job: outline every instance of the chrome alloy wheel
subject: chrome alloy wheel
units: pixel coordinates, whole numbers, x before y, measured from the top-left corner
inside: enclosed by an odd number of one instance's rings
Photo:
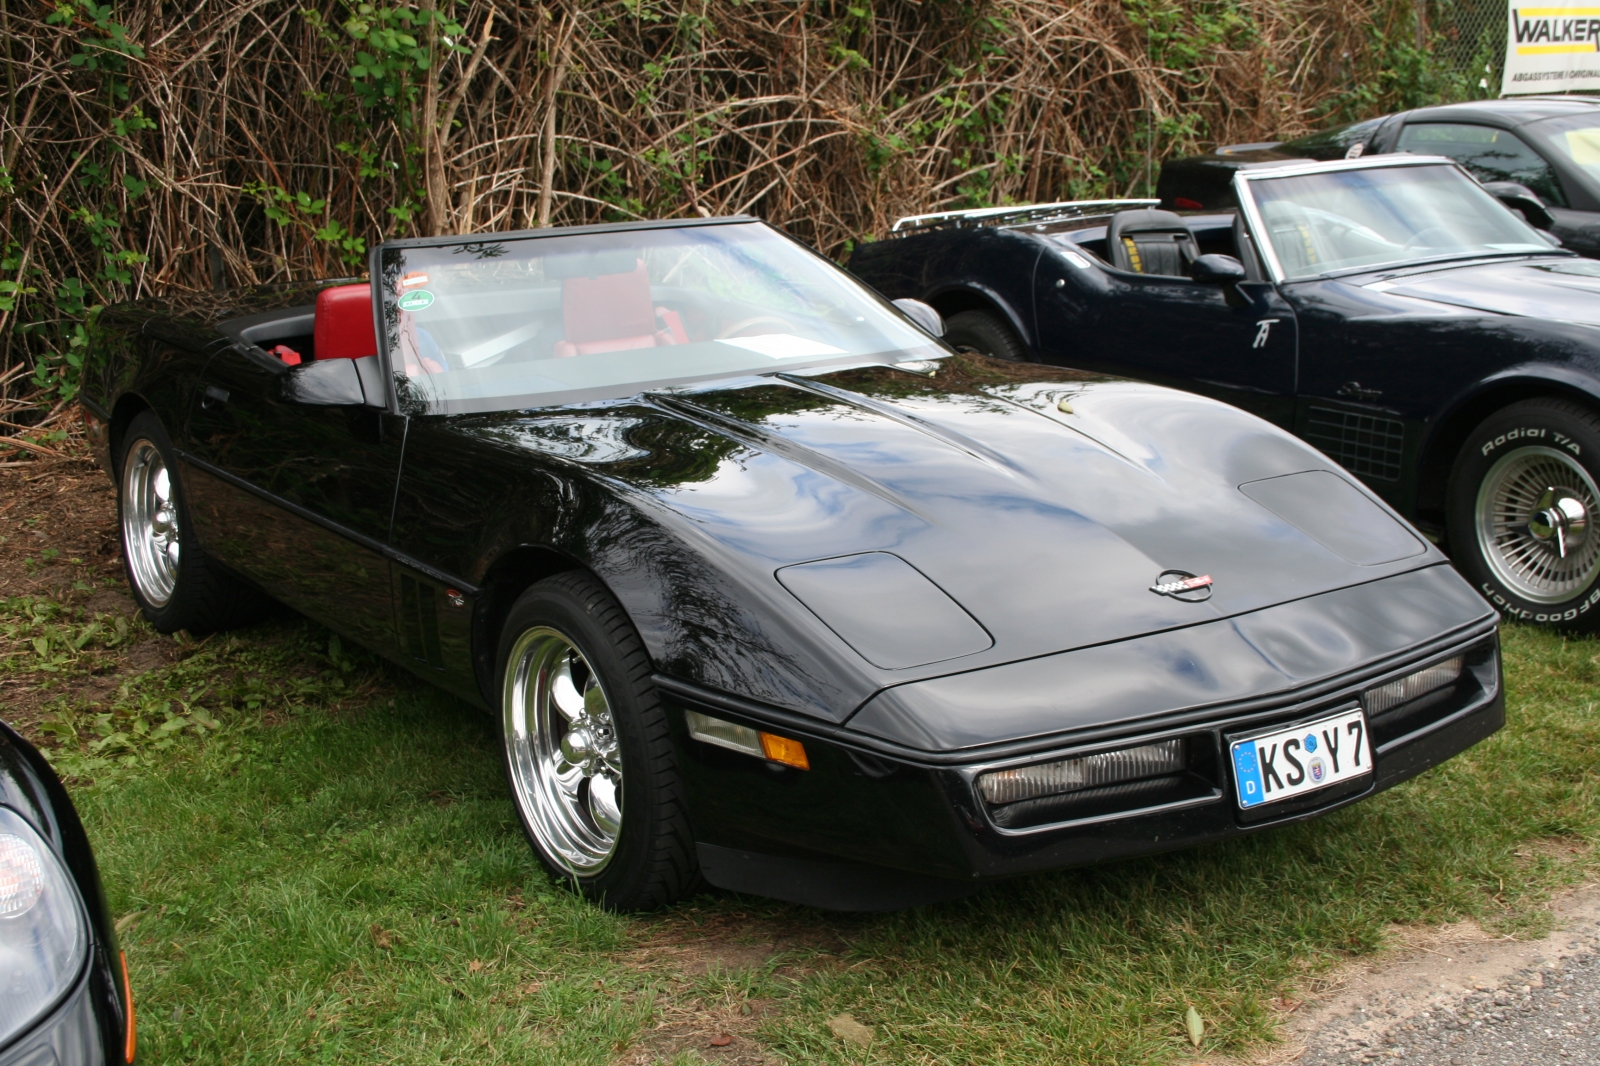
[[[617,735],[607,696],[586,659],[568,638],[552,628],[534,627],[520,635],[508,657],[503,692],[504,734],[516,803],[545,853],[573,874],[591,875],[606,867],[616,848],[621,825],[622,760]]]
[[[140,439],[128,452],[122,478],[122,522],[129,567],[139,592],[151,607],[162,608],[171,599],[178,579],[180,556],[180,533],[177,507],[170,474],[159,450],[151,441]]]
[[[1544,446],[1527,446],[1510,451],[1491,466],[1480,486],[1476,504],[1477,534],[1480,551],[1497,578],[1516,594],[1534,603],[1562,603],[1587,589],[1600,571],[1600,533],[1593,528],[1600,505],[1600,491],[1586,470],[1563,451]]]

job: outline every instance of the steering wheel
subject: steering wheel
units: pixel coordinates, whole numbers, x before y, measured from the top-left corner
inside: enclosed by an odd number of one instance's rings
[[[1424,247],[1444,247],[1444,245],[1437,245],[1429,243],[1424,239],[1434,234],[1442,235],[1454,242],[1454,236],[1446,227],[1438,226],[1433,226],[1418,232],[1402,246],[1402,250],[1407,251]]]
[[[792,334],[798,334],[799,330],[794,324],[781,317],[769,315],[763,315],[744,319],[722,330],[715,339],[728,339],[744,335],[746,331],[758,326],[764,325],[781,327],[780,331]],[[764,332],[774,332],[770,329]]]

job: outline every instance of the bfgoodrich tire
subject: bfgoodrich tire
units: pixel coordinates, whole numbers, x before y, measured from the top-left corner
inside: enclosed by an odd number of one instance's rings
[[[1489,417],[1469,435],[1455,463],[1448,491],[1448,540],[1454,563],[1505,616],[1535,624],[1575,630],[1600,628],[1600,507],[1600,415],[1583,405],[1559,399],[1537,399],[1516,403]]]
[[[591,576],[574,570],[542,581],[528,588],[511,607],[502,634],[498,658],[502,736],[508,784],[525,832],[542,862],[589,898],[617,911],[645,910],[668,904],[699,884],[699,872],[667,722],[651,679],[650,661],[633,626],[615,599]]]
[[[131,591],[147,620],[160,632],[207,633],[257,620],[271,604],[264,595],[219,568],[200,548],[195,537],[173,447],[160,419],[150,410],[136,415],[125,431],[117,467],[119,524],[126,573]]]
[[[1011,326],[996,315],[985,311],[970,310],[957,313],[947,320],[944,339],[958,349],[969,348],[989,356],[1010,361],[1029,361],[1029,355],[1026,347]]]

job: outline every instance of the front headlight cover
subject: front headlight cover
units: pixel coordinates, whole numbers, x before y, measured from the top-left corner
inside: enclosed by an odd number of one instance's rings
[[[71,990],[84,966],[89,940],[83,908],[73,880],[50,847],[23,818],[7,808],[0,808],[0,1047],[31,1026]]]

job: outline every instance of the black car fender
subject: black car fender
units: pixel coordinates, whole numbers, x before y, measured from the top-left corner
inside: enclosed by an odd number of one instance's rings
[[[1600,376],[1571,367],[1545,363],[1527,362],[1504,368],[1471,384],[1449,400],[1430,424],[1421,446],[1418,483],[1422,486],[1417,503],[1419,513],[1442,510],[1450,470],[1467,435],[1492,413],[1513,403],[1540,396],[1562,396],[1600,408]]]
[[[525,518],[533,509],[507,508],[501,521],[482,529],[466,581],[476,584],[472,626],[473,672],[485,706],[493,708],[498,682],[494,675],[502,625],[512,603],[533,583],[567,570],[584,569],[614,595],[642,638],[657,670],[695,684],[826,721],[842,719],[877,688],[863,668],[850,669],[823,624],[808,625],[809,615],[780,609],[790,597],[769,572],[737,571],[694,528],[638,485],[587,470],[551,469],[557,517],[547,528],[535,529]]]
[[[864,270],[873,276],[872,285],[887,298],[911,297],[927,302],[947,318],[962,311],[981,310],[1002,315],[1030,348],[1037,348],[1032,291],[1038,263],[1045,245],[1030,235],[1001,230],[981,229],[916,233],[859,246],[851,256],[852,272]],[[1002,277],[980,275],[992,260],[988,242],[1001,242],[1007,267]],[[884,263],[898,264],[888,272],[871,269]]]
[[[1025,299],[1020,300],[1010,297],[991,286],[975,280],[969,279],[941,285],[929,292],[922,298],[947,319],[953,315],[967,310],[980,310],[998,314],[1005,319],[1030,348],[1037,350],[1037,338],[1032,307],[1031,294],[1024,294]],[[1026,304],[1026,315],[1018,310],[1018,303]]]

